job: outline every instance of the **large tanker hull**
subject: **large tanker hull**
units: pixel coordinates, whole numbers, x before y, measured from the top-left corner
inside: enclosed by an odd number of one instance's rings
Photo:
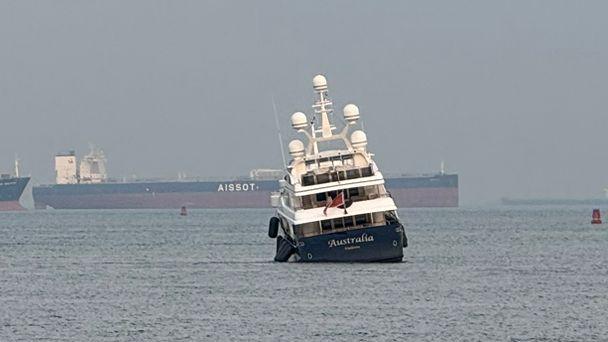
[[[184,206],[191,208],[270,208],[270,192],[278,190],[278,182],[270,180],[256,181],[244,181],[208,182],[166,182],[83,184],[57,185],[34,187],[33,195],[36,208],[41,209],[49,207],[57,209],[168,209]],[[458,207],[458,175],[437,175],[421,177],[395,177],[386,180],[386,186],[399,207]]]

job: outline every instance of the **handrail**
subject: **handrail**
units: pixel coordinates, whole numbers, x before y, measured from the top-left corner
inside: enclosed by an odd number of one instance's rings
[[[330,182],[341,181],[365,177],[373,176],[374,172],[370,164],[369,166],[360,168],[355,168],[343,170],[339,170],[333,169],[327,172],[317,174],[310,171],[305,174],[301,175],[301,184],[304,186],[308,186],[327,183]]]
[[[376,193],[368,194],[364,197],[357,196],[349,197],[353,202],[358,202],[382,198],[392,198],[392,197],[388,192],[386,193]],[[317,206],[310,205],[304,206],[301,202],[299,203],[295,203],[294,208],[295,209],[306,209],[304,210],[319,208],[323,207],[327,204],[319,202]],[[357,199],[353,199],[353,197],[355,198]],[[311,196],[313,195],[308,195]]]

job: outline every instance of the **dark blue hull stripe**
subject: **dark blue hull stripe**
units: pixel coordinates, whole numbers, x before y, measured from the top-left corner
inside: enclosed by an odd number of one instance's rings
[[[14,178],[0,179],[0,201],[19,201],[20,198],[28,183],[30,179],[29,177],[21,177],[19,178]]]

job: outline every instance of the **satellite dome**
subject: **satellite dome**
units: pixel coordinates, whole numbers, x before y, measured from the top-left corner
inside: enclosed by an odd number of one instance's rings
[[[344,107],[343,111],[344,119],[350,124],[355,124],[356,122],[360,117],[359,109],[356,105],[352,104],[348,104]]]
[[[358,131],[354,131],[351,135],[351,143],[353,147],[357,150],[362,149],[364,149],[367,144],[367,140],[366,135],[362,130],[356,130]]]
[[[327,82],[326,78],[322,75],[316,75],[313,79],[313,87],[315,90],[320,91],[327,90]]]
[[[308,120],[305,114],[301,112],[295,112],[291,117],[292,127],[297,130],[305,128],[308,124]]]
[[[294,158],[299,158],[304,156],[305,152],[304,145],[301,141],[296,139],[291,141],[288,146],[289,151],[290,155]]]

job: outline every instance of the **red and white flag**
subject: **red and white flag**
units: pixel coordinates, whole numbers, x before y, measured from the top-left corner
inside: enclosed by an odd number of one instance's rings
[[[325,208],[323,212],[325,216],[326,214],[327,216],[327,209],[331,207],[345,206],[344,194],[345,193],[341,192],[336,196],[336,198],[332,200],[332,198],[328,197],[327,203]]]

